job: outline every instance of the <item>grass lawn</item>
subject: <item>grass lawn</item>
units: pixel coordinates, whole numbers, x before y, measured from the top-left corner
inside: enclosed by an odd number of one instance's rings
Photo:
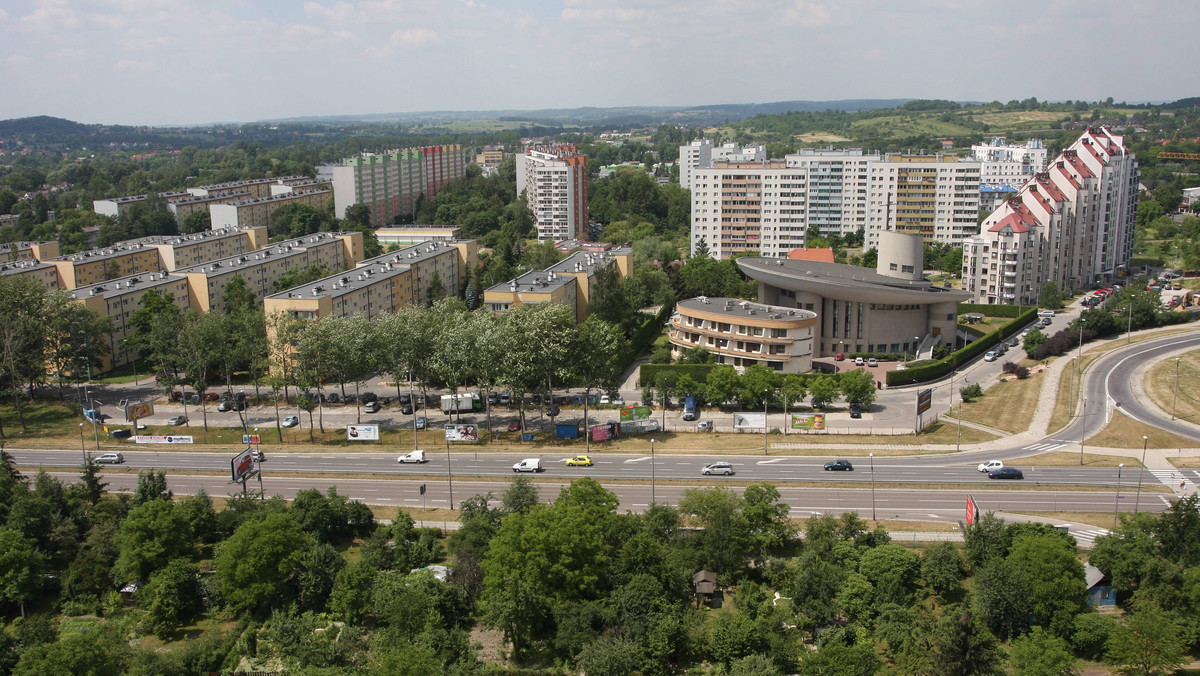
[[[83,421],[82,415],[77,405],[66,402],[38,402],[33,404],[24,403],[22,407],[25,429],[22,428],[16,409],[10,402],[0,406],[0,422],[2,420],[5,436],[11,443],[26,439],[44,437],[70,437],[76,441],[79,434],[79,423]],[[91,424],[87,424],[86,435],[89,440],[93,437]]]
[[[1022,511],[1021,514],[1040,517],[1067,522],[1081,523],[1107,529],[1112,527],[1113,517],[1112,512],[1067,512],[1063,511],[1047,512],[1038,512]]]
[[[972,402],[961,404],[952,415],[962,415],[964,421],[974,422],[1011,433],[1018,433],[1028,428],[1038,401],[1045,373],[1035,373],[1023,380],[1013,378],[996,384],[985,390],[984,396]]]
[[[1168,457],[1167,460],[1173,465],[1178,468],[1189,468],[1191,469],[1200,468],[1200,457],[1186,457],[1179,456],[1175,457]]]
[[[1015,463],[1037,466],[1080,466],[1080,456],[1079,452],[1061,451],[1054,451],[1018,459]],[[1091,467],[1115,467],[1122,463],[1127,466],[1140,464],[1140,460],[1130,457],[1093,454],[1087,453],[1085,444],[1082,466]]]
[[[1162,410],[1169,413],[1173,410],[1180,419],[1195,423],[1200,423],[1200,393],[1192,385],[1200,381],[1200,349],[1182,355],[1178,360],[1178,370],[1176,364],[1176,359],[1165,359],[1154,365],[1147,374],[1144,385],[1147,393],[1152,401]],[[1176,390],[1176,382],[1179,386]]]
[[[1086,441],[1086,445],[1098,447],[1136,449],[1143,446],[1143,436],[1147,437],[1146,446],[1160,449],[1173,448],[1193,448],[1196,442],[1139,422],[1121,413],[1114,413],[1110,422],[1097,434]]]

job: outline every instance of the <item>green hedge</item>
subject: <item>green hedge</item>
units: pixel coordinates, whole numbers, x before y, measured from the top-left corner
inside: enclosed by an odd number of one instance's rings
[[[970,312],[992,317],[1016,318],[1026,306],[1007,305],[999,304],[979,304],[963,303],[958,306],[959,317]]]
[[[641,387],[652,387],[660,375],[669,373],[674,375],[678,378],[687,375],[693,380],[701,384],[706,383],[709,372],[719,364],[710,363],[706,364],[645,364],[640,367],[639,382]],[[807,373],[798,375],[806,387],[812,379],[822,376],[828,376],[837,380],[843,374],[839,373]]]
[[[665,304],[656,315],[646,320],[634,333],[628,341],[626,349],[619,359],[623,371],[661,335],[663,325],[674,309],[674,304]]]
[[[1018,315],[1014,306],[1013,321],[956,351],[941,361],[926,365],[886,373],[886,382],[889,387],[913,384],[937,379],[942,377],[1016,333],[1035,319],[1037,311],[1036,306],[1026,309]],[[1011,306],[974,306],[963,303],[959,308],[968,307],[1013,307]]]

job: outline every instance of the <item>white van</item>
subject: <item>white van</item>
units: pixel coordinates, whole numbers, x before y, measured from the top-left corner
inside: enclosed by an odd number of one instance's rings
[[[513,472],[539,472],[543,471],[541,465],[540,458],[527,458],[513,465]]]
[[[428,461],[424,450],[415,450],[411,452],[400,456],[396,459],[398,463],[423,463]]]

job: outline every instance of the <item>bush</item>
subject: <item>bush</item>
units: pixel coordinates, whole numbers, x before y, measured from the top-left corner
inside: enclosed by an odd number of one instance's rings
[[[977,383],[976,383],[960,388],[960,396],[964,402],[969,402],[984,395],[983,388]]]

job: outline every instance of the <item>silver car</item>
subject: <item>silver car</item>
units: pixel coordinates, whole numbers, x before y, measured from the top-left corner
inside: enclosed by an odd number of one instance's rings
[[[732,475],[735,473],[732,465],[730,462],[714,462],[704,467],[701,471],[701,475],[712,475],[717,474],[728,475]]]

